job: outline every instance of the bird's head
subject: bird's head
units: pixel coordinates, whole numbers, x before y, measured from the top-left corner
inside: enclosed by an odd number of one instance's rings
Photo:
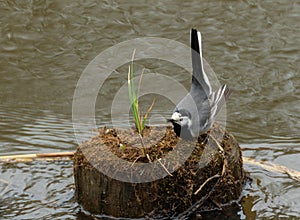
[[[168,122],[171,122],[174,126],[176,125],[182,127],[188,127],[188,129],[191,125],[192,124],[191,117],[190,113],[187,110],[183,109],[181,110],[177,110],[172,114],[171,119],[168,119]]]

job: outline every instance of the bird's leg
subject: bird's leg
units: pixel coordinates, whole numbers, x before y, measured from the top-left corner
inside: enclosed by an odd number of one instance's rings
[[[203,145],[208,142],[209,136],[209,135],[210,134],[206,133],[201,135],[198,137],[198,143],[201,137],[201,144]]]
[[[209,138],[210,136],[216,144],[219,149],[221,154],[223,155],[224,153],[224,149],[221,145],[216,138],[211,135],[208,134]]]
[[[217,139],[212,135],[208,132],[207,134],[206,132],[206,136],[205,138],[202,142],[202,144],[207,143],[210,137],[213,141],[214,141],[218,148],[220,152],[220,153],[224,154],[224,150],[223,148]]]

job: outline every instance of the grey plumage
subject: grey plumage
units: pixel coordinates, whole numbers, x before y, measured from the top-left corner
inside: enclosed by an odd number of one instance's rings
[[[173,112],[172,117],[168,121],[172,122],[175,131],[177,135],[185,139],[189,139],[197,137],[200,134],[204,133],[209,130],[212,126],[218,113],[225,101],[231,95],[231,90],[225,85],[221,86],[216,92],[212,92],[211,86],[207,76],[204,71],[203,66],[201,42],[201,33],[195,29],[191,29],[191,51],[193,72],[191,88],[188,94],[178,103]]]

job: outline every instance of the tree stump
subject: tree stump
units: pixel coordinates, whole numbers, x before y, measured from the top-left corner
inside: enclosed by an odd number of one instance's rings
[[[200,136],[196,141],[186,141],[178,138],[171,127],[164,128],[160,127],[148,127],[144,130],[143,139],[132,130],[113,129],[104,127],[99,130],[99,134],[87,142],[79,146],[74,157],[74,171],[77,201],[87,210],[96,214],[103,214],[116,217],[124,217],[131,218],[146,217],[187,216],[194,212],[208,211],[237,200],[241,194],[246,178],[243,168],[241,149],[233,136],[215,124],[209,132]]]

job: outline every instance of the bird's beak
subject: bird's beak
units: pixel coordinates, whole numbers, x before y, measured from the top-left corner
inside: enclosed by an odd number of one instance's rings
[[[165,121],[170,122],[174,122],[174,119],[168,119]]]
[[[173,124],[174,123],[179,124],[179,120],[171,119],[167,119],[167,122],[171,122]]]

